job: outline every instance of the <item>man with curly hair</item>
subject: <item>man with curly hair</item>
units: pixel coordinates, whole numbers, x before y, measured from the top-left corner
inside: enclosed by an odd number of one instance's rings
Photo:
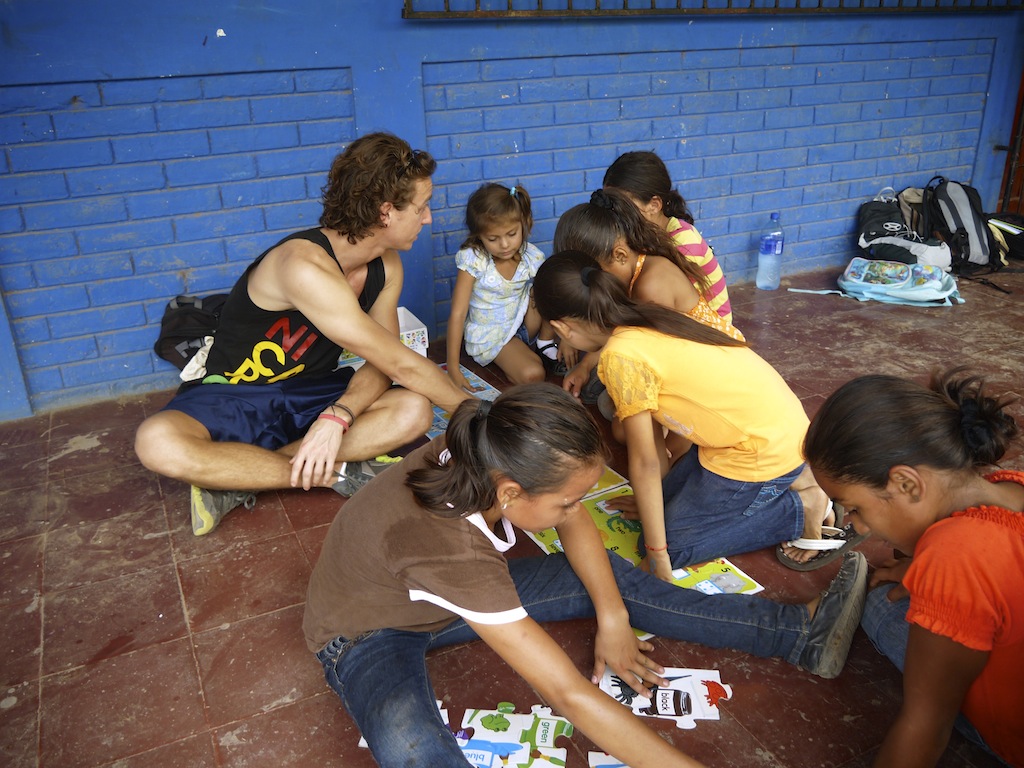
[[[372,133],[356,140],[334,159],[324,191],[320,227],[294,233],[260,255],[237,281],[223,308],[215,342],[209,350],[205,376],[184,385],[164,409],[146,419],[137,431],[135,449],[143,464],[154,472],[190,483],[193,533],[201,536],[213,530],[227,512],[241,505],[252,507],[256,491],[294,487],[332,487],[344,496],[351,495],[380,468],[382,455],[425,434],[433,420],[431,402],[451,411],[466,397],[436,365],[401,344],[397,309],[404,277],[399,251],[409,250],[430,218],[434,158],[388,133]],[[335,367],[343,348],[367,361],[358,371]]]

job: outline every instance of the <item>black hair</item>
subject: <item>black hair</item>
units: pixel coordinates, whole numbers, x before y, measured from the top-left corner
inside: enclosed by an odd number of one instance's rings
[[[319,222],[321,227],[338,231],[352,244],[372,234],[373,230],[381,226],[381,207],[386,201],[403,211],[411,202],[417,181],[430,178],[436,168],[436,162],[430,154],[424,151],[411,149],[410,145],[399,137],[383,132],[368,134],[357,139],[335,158],[329,171],[327,184],[322,188],[323,210]]]
[[[583,467],[607,460],[607,450],[598,427],[585,407],[570,394],[550,383],[531,383],[511,387],[492,402],[475,399],[463,401],[452,414],[446,434],[446,446],[451,455],[449,462],[418,469],[409,473],[406,483],[420,505],[435,514],[449,518],[460,517],[490,509],[497,501],[497,482],[504,477],[516,481],[527,495],[536,495],[560,489],[573,474]]]
[[[708,277],[698,265],[681,254],[669,234],[646,219],[635,205],[621,191],[612,188],[592,193],[590,202],[574,206],[561,216],[555,229],[553,251],[573,250],[585,253],[604,265],[610,261],[617,239],[622,238],[630,249],[639,254],[664,257],[676,265],[696,287],[700,294],[705,295],[709,287]]]
[[[1016,397],[992,397],[987,394],[984,380],[960,367],[942,373],[934,372],[927,387],[900,377],[885,375],[862,376],[846,383],[830,396],[812,420],[804,441],[805,458],[813,469],[840,483],[863,484],[879,490],[887,486],[890,468],[898,465],[925,466],[938,470],[965,471],[997,463],[1020,433],[1019,426],[1005,409]]]
[[[608,168],[603,179],[603,186],[619,189],[643,203],[648,203],[655,195],[662,200],[662,210],[666,215],[684,220],[692,225],[694,220],[685,200],[674,187],[666,166],[658,155],[649,151],[632,151],[619,156]]]
[[[526,245],[533,223],[532,209],[530,196],[524,188],[518,185],[510,188],[493,182],[484,184],[472,194],[467,202],[465,220],[469,234],[461,248],[473,248],[486,253],[486,248],[480,238],[481,232],[486,228],[502,224],[513,220],[519,222],[522,228],[523,245]]]
[[[652,303],[632,301],[617,278],[601,270],[597,262],[587,254],[576,251],[562,251],[551,256],[541,265],[534,280],[533,297],[539,314],[547,321],[569,318],[585,321],[605,332],[611,332],[620,327],[643,327],[680,338],[709,345],[746,347],[745,343],[673,310]]]

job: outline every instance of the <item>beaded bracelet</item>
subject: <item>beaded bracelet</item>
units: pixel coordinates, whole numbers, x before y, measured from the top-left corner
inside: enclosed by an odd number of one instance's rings
[[[650,551],[667,551],[667,545],[660,547],[655,547],[645,544],[645,548]]]
[[[342,425],[343,429],[343,434],[350,428],[350,424],[348,422],[341,418],[332,414],[321,413],[318,417],[318,419],[323,419],[338,423]]]

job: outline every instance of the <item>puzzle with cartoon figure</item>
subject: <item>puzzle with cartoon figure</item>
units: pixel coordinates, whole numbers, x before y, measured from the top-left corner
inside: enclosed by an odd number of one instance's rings
[[[610,671],[606,671],[599,684],[601,690],[632,709],[636,715],[674,720],[679,728],[688,729],[694,728],[698,719],[719,720],[718,702],[732,698],[732,690],[730,686],[722,684],[719,671],[668,667],[661,676],[669,681],[669,686],[653,686],[651,698],[641,696],[621,679]]]

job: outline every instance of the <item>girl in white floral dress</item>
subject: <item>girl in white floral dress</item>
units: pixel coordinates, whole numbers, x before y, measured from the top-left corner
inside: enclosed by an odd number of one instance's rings
[[[459,362],[463,342],[468,354],[480,365],[496,363],[513,384],[544,381],[547,367],[553,369],[557,361],[557,344],[550,326],[543,322],[532,305],[531,294],[533,279],[545,255],[527,240],[533,221],[529,194],[520,186],[508,187],[495,183],[486,183],[474,192],[467,203],[466,220],[469,235],[456,256],[457,276],[452,295],[447,334],[447,367],[449,375],[455,384],[469,391],[475,389],[461,373]]]

